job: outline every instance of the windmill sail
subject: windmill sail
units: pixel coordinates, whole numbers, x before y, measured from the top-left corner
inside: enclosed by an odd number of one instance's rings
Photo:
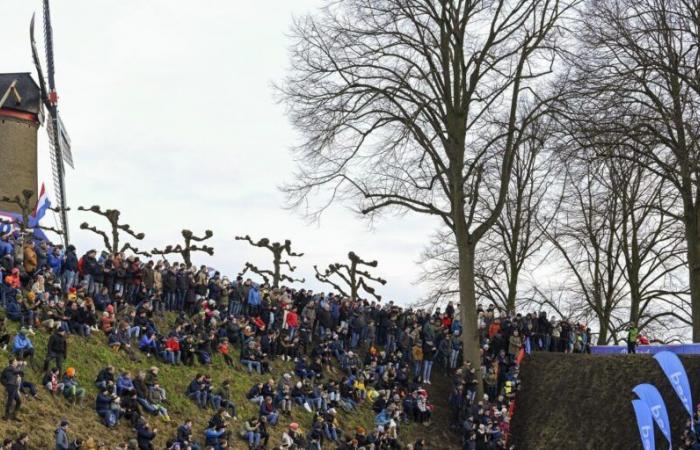
[[[47,68],[48,87],[47,87],[37,49],[34,30],[35,17],[33,15],[30,25],[30,34],[33,60],[37,70],[43,102],[48,110],[48,118],[46,125],[49,138],[50,156],[55,200],[57,205],[60,209],[59,213],[63,237],[66,244],[69,242],[66,193],[65,186],[65,169],[64,162],[72,168],[74,167],[70,143],[70,139],[58,112],[58,96],[56,91],[52,25],[51,24],[49,0],[43,0],[44,39]]]

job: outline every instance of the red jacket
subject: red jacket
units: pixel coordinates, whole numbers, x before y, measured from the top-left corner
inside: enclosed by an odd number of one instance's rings
[[[289,311],[286,316],[286,320],[287,326],[293,328],[297,328],[298,326],[298,314],[294,311]]]
[[[180,351],[180,346],[179,342],[176,338],[172,337],[167,339],[165,345],[166,345],[166,349],[170,350],[174,352]]]

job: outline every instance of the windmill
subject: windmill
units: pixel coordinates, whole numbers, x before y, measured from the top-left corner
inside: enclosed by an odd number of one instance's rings
[[[47,126],[49,141],[54,193],[55,198],[59,212],[61,228],[64,232],[63,237],[66,245],[69,241],[69,236],[67,214],[67,205],[65,185],[65,167],[64,163],[74,168],[69,136],[61,119],[58,110],[58,97],[55,84],[55,73],[53,43],[53,35],[50,16],[49,0],[43,0],[44,38],[47,72],[47,78],[45,78],[36,44],[34,29],[35,29],[35,15],[32,16],[30,27],[30,34],[33,60],[37,71],[42,100],[48,111]],[[48,90],[46,83],[48,79]]]

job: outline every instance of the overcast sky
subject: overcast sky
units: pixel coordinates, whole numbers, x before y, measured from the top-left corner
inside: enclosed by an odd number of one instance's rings
[[[323,216],[320,224],[309,224],[296,213],[284,209],[284,197],[276,188],[291,177],[294,165],[288,150],[296,139],[281,106],[274,101],[271,83],[282,78],[288,65],[288,32],[293,16],[314,11],[322,2],[315,0],[275,0],[271,2],[155,0],[73,0],[52,2],[57,84],[62,116],[71,137],[76,168],[67,177],[67,195],[70,207],[96,205],[121,210],[124,220],[147,235],[139,247],[150,248],[179,242],[182,227],[200,234],[206,229],[214,230],[215,256],[197,255],[194,262],[221,268],[226,275],[235,276],[247,259],[261,266],[269,265],[268,253],[232,239],[237,234],[293,240],[293,249],[307,253],[299,262],[298,274],[312,280],[314,263],[322,266],[345,258],[350,249],[367,259],[379,259],[379,272],[389,283],[379,291],[387,298],[406,304],[421,296],[421,288],[413,283],[421,271],[416,263],[436,221],[414,215],[380,220],[370,228],[343,205],[336,205]],[[3,22],[0,33],[0,73],[33,71],[28,29],[32,11],[41,15],[41,0],[0,0]],[[70,212],[72,240],[81,249],[103,247],[98,237],[77,227],[85,220],[102,228],[106,223],[88,213]],[[45,130],[41,130],[42,163],[39,176],[49,187],[50,177]],[[309,286],[320,289],[318,282],[306,281]],[[38,46],[43,49],[40,29]]]

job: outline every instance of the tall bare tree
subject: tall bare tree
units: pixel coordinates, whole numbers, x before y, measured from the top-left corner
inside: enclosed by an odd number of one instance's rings
[[[137,233],[131,229],[129,224],[120,223],[121,211],[114,209],[107,209],[103,211],[99,205],[94,205],[88,208],[80,206],[77,210],[82,211],[91,212],[102,217],[106,218],[110,226],[110,230],[106,231],[102,231],[86,222],[81,223],[80,229],[88,230],[102,237],[106,250],[112,255],[130,250],[136,254],[141,254],[147,256],[151,255],[147,252],[141,251],[127,242],[120,246],[120,234],[123,232],[137,240],[144,240],[145,233]]]
[[[272,280],[272,288],[278,288],[281,281],[298,282],[304,282],[304,279],[296,279],[291,276],[282,273],[282,266],[287,266],[290,272],[294,272],[297,267],[292,265],[290,261],[282,259],[285,253],[290,257],[302,257],[304,253],[296,253],[291,250],[291,240],[285,240],[284,243],[276,242],[272,242],[267,238],[263,238],[255,242],[249,235],[244,236],[236,236],[234,239],[246,241],[251,245],[257,247],[264,248],[271,252],[273,256],[273,270],[261,269],[247,261],[243,270],[239,275],[240,277],[248,271],[255,273],[262,277],[265,283],[268,283],[271,276]]]
[[[692,309],[693,341],[700,342],[700,164],[700,43],[699,39],[700,19],[698,2],[694,0],[612,0],[608,1],[590,1],[583,17],[584,23],[580,36],[581,49],[571,59],[576,68],[576,84],[587,99],[581,105],[591,122],[600,120],[601,111],[615,110],[618,114],[610,123],[610,129],[633,140],[633,145],[616,155],[636,162],[663,179],[676,191],[682,205],[682,212],[666,211],[684,224]]]
[[[628,294],[623,272],[619,262],[622,257],[622,249],[616,237],[623,221],[618,197],[608,190],[600,181],[599,173],[606,170],[605,164],[582,160],[568,160],[566,164],[566,177],[565,182],[569,188],[564,195],[560,211],[553,225],[546,233],[551,244],[557,249],[563,260],[567,271],[574,277],[569,289],[594,313],[599,326],[598,343],[602,345],[607,344],[615,321],[613,315],[619,312],[619,305],[623,304]]]
[[[353,301],[357,300],[361,290],[368,294],[373,296],[377,301],[381,301],[381,296],[376,294],[376,289],[367,283],[374,282],[385,285],[387,281],[380,277],[371,275],[367,268],[376,268],[378,264],[377,260],[369,261],[365,261],[352,251],[348,253],[349,264],[334,263],[329,265],[323,272],[319,271],[317,266],[314,266],[316,279],[324,283],[330,284],[342,295],[349,298]],[[330,277],[336,276],[340,281],[333,281]],[[341,281],[345,285],[341,287],[340,282]]]
[[[438,2],[419,0],[351,0],[327,3],[318,15],[298,19],[293,30],[292,69],[280,90],[294,124],[306,138],[296,151],[301,163],[295,182],[286,188],[293,206],[302,207],[312,218],[336,200],[356,201],[360,213],[371,216],[382,211],[403,213],[408,211],[435,216],[452,232],[458,249],[460,298],[465,358],[478,367],[480,350],[476,308],[474,261],[477,243],[496,222],[505,202],[516,151],[524,129],[541,114],[548,100],[541,78],[553,71],[558,23],[571,4],[568,0],[445,0]],[[318,207],[308,202],[312,194],[326,193]]]
[[[556,213],[556,202],[546,194],[556,178],[545,142],[550,132],[544,121],[532,124],[516,153],[507,198],[501,213],[493,228],[484,236],[475,261],[475,278],[477,298],[491,302],[503,310],[515,311],[518,295],[524,293],[521,284],[524,272],[533,270],[538,266],[537,261],[543,257],[539,254],[546,241],[543,229],[538,226],[550,222]],[[420,304],[435,304],[458,298],[458,252],[452,234],[440,229],[422,255],[424,271],[420,281],[430,285],[429,294]]]
[[[188,268],[192,266],[191,256],[192,252],[203,252],[211,256],[214,254],[214,248],[209,246],[193,244],[193,242],[201,242],[211,238],[214,233],[210,230],[206,230],[204,236],[199,237],[194,235],[192,231],[185,229],[181,231],[184,241],[184,245],[179,244],[175,245],[168,245],[163,249],[158,249],[154,248],[151,252],[151,254],[164,256],[168,254],[180,254]]]

